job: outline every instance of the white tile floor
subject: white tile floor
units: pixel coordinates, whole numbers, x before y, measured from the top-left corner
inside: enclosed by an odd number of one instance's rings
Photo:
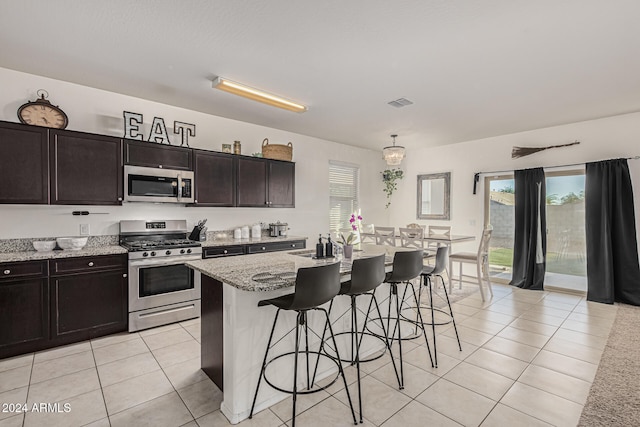
[[[424,343],[419,340],[403,343],[405,366],[405,389],[399,392],[389,357],[362,365],[365,425],[388,426],[575,426],[578,421],[618,307],[586,302],[581,296],[551,292],[528,291],[494,284],[495,296],[484,304],[476,293],[454,304],[463,350],[459,352],[452,325],[437,327],[438,368],[431,368]],[[18,414],[0,411],[0,426],[224,426],[229,424],[219,410],[222,394],[200,369],[199,319],[136,333],[114,335],[55,349],[0,361],[0,403],[26,403],[30,409],[34,403],[68,403],[71,411],[50,412]],[[351,425],[344,389],[337,383],[325,392],[301,397],[298,402],[298,426]],[[280,426],[289,424],[291,415],[290,400],[286,400],[239,424],[243,426]],[[352,396],[356,396],[354,371],[350,366],[347,371]]]

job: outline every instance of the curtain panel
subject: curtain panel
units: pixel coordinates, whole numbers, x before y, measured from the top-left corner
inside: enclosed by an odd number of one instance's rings
[[[586,163],[585,192],[585,215],[586,229],[588,300],[598,302],[611,304],[617,301],[640,306],[640,271],[638,256],[632,183],[626,158]]]
[[[546,261],[546,195],[545,176],[543,168],[536,168],[514,171],[515,185],[515,226],[512,277],[511,285],[526,289],[537,290],[543,290]]]

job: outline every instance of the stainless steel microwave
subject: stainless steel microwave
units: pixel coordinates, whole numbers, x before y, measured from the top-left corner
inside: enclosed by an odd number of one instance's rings
[[[164,203],[194,203],[194,173],[190,171],[175,170],[144,167],[125,165],[124,168],[125,201]]]

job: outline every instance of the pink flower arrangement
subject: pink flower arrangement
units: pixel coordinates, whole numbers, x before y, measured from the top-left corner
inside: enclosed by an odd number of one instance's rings
[[[352,213],[349,221],[352,231],[345,239],[344,233],[340,235],[343,245],[351,245],[357,240],[359,236],[358,232],[361,226],[362,217],[360,214]]]

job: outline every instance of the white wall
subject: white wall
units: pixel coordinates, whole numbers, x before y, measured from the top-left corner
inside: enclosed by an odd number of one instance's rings
[[[400,183],[390,208],[390,224],[407,224],[413,222],[424,224],[452,225],[453,234],[469,234],[480,235],[484,220],[483,189],[483,177],[478,184],[478,194],[472,195],[474,172],[506,171],[543,166],[564,165],[640,155],[640,112],[617,116],[466,142],[458,144],[419,150],[408,150],[406,160],[402,162],[406,177]],[[451,171],[451,221],[432,221],[416,220],[416,205],[417,175]],[[512,146],[539,147],[568,143],[575,140],[581,141],[579,145],[565,148],[550,149],[517,159],[511,159]],[[638,205],[640,197],[640,160],[628,160],[634,181],[634,197]],[[453,250],[477,250],[477,242],[461,245]],[[639,215],[636,215],[637,229],[640,229]]]
[[[243,155],[261,151],[261,143],[266,136],[271,143],[293,143],[293,160],[296,164],[296,207],[292,209],[240,208],[197,208],[164,204],[130,203],[115,207],[94,206],[82,208],[91,212],[106,212],[107,215],[72,216],[71,212],[79,207],[66,206],[0,205],[0,239],[30,237],[53,237],[79,234],[79,223],[89,223],[92,235],[118,234],[118,222],[122,219],[188,219],[190,228],[199,219],[208,218],[209,230],[229,229],[257,222],[287,222],[291,229],[289,234],[312,237],[328,232],[328,162],[333,159],[361,165],[362,213],[368,223],[387,223],[388,219],[380,172],[386,167],[380,152],[347,146],[329,141],[219,117],[106,91],[0,68],[0,120],[18,122],[16,113],[19,106],[28,100],[34,100],[38,89],[47,89],[51,103],[61,107],[69,117],[69,125],[67,129],[122,137],[123,133],[123,110],[144,114],[145,139],[154,116],[164,118],[173,145],[180,142],[171,135],[174,120],[196,124],[196,137],[190,139],[190,147],[221,151],[221,143],[231,143],[235,140],[241,140]]]

